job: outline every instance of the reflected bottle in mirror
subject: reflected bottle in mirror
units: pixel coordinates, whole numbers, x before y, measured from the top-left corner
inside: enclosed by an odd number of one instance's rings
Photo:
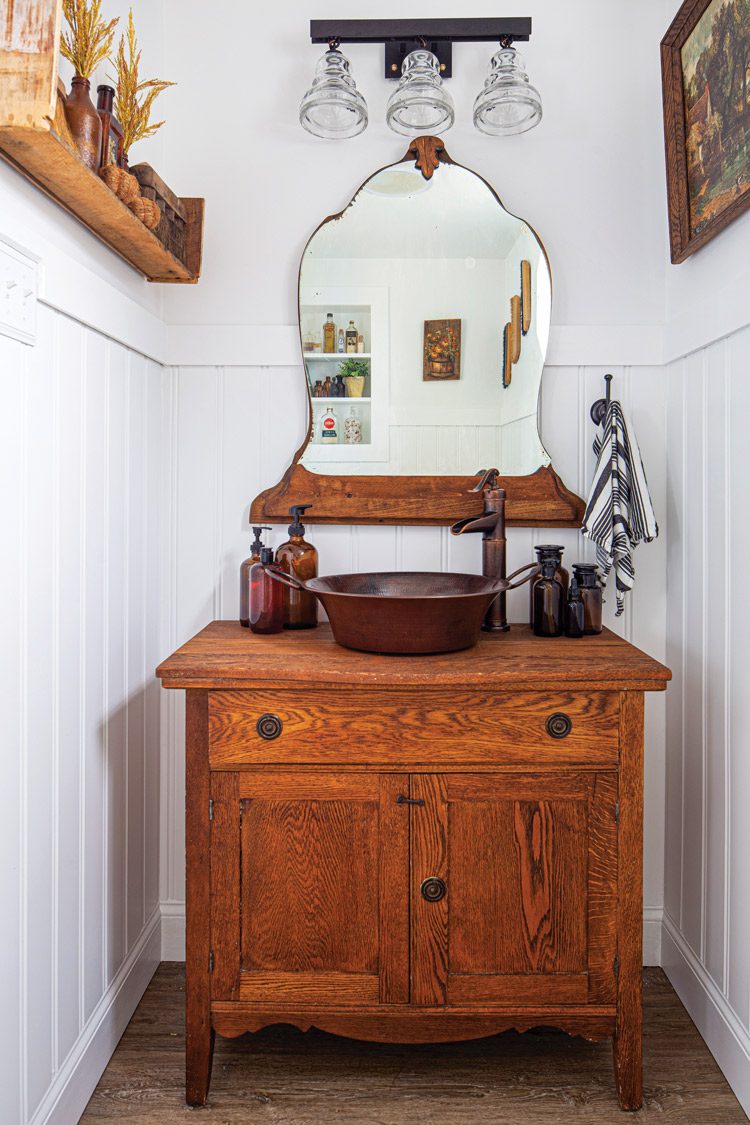
[[[323,351],[326,353],[335,353],[336,349],[336,327],[334,322],[332,313],[328,313],[323,328]]]

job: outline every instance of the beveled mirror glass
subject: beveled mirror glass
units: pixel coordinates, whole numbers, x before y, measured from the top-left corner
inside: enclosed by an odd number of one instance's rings
[[[305,248],[300,271],[299,306],[302,342],[313,423],[301,464],[318,473],[469,475],[490,462],[505,475],[527,475],[550,462],[538,433],[537,406],[550,323],[551,277],[544,249],[529,225],[505,210],[492,189],[475,173],[456,164],[444,164],[427,179],[411,159],[381,170],[365,183],[341,215],[322,223]],[[361,373],[353,378],[338,375],[349,370]]]
[[[403,160],[378,171],[359,188],[347,208],[320,224],[303,251],[299,281],[299,320],[309,418],[308,435],[282,482],[255,500],[253,519],[274,519],[288,503],[313,501],[320,522],[447,522],[465,502],[466,484],[479,469],[496,466],[506,482],[509,523],[577,524],[582,510],[580,500],[567,490],[552,469],[538,430],[539,396],[551,316],[551,275],[545,251],[531,226],[505,209],[493,189],[477,174],[451,160],[439,138],[415,139]]]

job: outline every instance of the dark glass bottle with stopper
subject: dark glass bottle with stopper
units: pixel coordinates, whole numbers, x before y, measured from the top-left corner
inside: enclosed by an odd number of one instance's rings
[[[583,563],[573,563],[574,577],[579,587],[584,610],[584,635],[600,634],[602,630],[602,591],[598,578],[597,568],[595,564]]]
[[[318,553],[315,547],[304,539],[305,528],[301,521],[303,514],[311,505],[305,504],[292,506],[289,510],[293,521],[288,527],[289,540],[278,548],[276,555],[276,564],[279,569],[303,581],[316,577],[318,572]],[[318,623],[318,602],[314,595],[303,590],[294,589],[278,583],[283,595],[284,627],[290,629],[315,628]]]
[[[543,558],[541,565],[541,576],[533,583],[533,630],[535,635],[545,637],[557,637],[563,634],[565,597],[562,584],[556,576],[557,563],[553,557]]]
[[[553,558],[557,565],[556,576],[563,588],[564,598],[567,598],[569,583],[569,573],[562,565],[563,546],[554,544],[542,544],[534,547],[540,567],[545,558]],[[531,581],[529,595],[530,600],[529,619],[532,626],[534,613],[533,592],[534,583]]]
[[[283,604],[281,584],[266,573],[266,567],[273,564],[274,553],[272,548],[263,547],[260,552],[260,560],[252,565],[250,572],[249,626],[252,631],[259,634],[269,634],[280,633],[283,628]]]
[[[571,582],[565,617],[565,633],[567,637],[578,638],[584,636],[585,612],[580,589],[575,575]]]
[[[253,532],[255,537],[251,546],[251,555],[240,564],[240,612],[239,616],[240,624],[245,627],[250,627],[250,571],[253,565],[260,560],[260,553],[263,546],[261,535],[262,531],[272,529],[267,526],[253,526]]]

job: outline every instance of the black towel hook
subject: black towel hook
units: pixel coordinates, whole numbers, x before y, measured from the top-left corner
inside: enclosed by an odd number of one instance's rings
[[[611,385],[613,378],[612,373],[606,373],[604,377],[606,385],[606,397],[596,400],[592,405],[590,409],[590,416],[595,425],[599,426],[605,418],[607,409],[610,403],[611,395]]]

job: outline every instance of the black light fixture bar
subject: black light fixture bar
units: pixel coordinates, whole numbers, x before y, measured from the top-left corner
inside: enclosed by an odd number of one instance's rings
[[[466,42],[497,42],[506,37],[516,41],[529,41],[533,22],[530,17],[518,18],[506,18],[412,19],[388,20],[310,20],[310,35],[312,43],[328,43],[332,38],[342,43],[385,43],[391,41],[419,41],[422,37],[425,41]]]

